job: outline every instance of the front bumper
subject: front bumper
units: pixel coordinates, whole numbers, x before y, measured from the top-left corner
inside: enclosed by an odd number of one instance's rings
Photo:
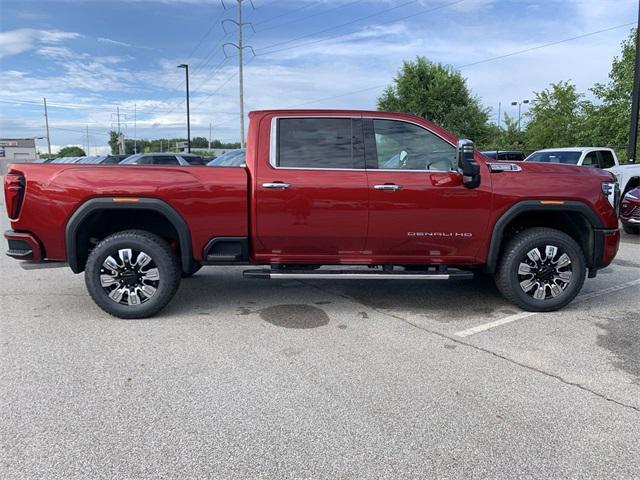
[[[34,235],[26,232],[17,232],[12,230],[8,230],[3,234],[8,244],[7,255],[18,260],[27,260],[33,262],[38,262],[42,261],[44,257],[43,250],[39,241]]]
[[[605,268],[612,262],[618,252],[620,241],[620,231],[617,229],[596,229],[594,232],[594,244],[592,268],[594,270]]]

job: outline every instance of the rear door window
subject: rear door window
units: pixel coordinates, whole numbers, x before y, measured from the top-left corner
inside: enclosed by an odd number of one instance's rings
[[[364,169],[364,156],[355,152],[354,144],[359,142],[361,135],[358,131],[358,121],[350,118],[282,118],[277,120],[277,143],[275,165],[280,168],[337,169]]]

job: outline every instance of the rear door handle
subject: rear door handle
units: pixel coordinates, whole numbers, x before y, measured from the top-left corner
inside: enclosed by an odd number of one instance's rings
[[[262,186],[263,188],[272,189],[286,189],[290,188],[291,185],[289,183],[279,182],[272,182],[268,183],[263,183]]]
[[[401,189],[401,186],[393,184],[381,184],[379,185],[374,185],[374,189],[377,190],[393,191],[397,191]]]

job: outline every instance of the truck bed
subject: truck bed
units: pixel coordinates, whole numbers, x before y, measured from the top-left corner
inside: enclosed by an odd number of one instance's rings
[[[88,200],[99,196],[133,203],[146,197],[152,197],[166,203],[176,211],[190,228],[193,253],[195,260],[202,260],[204,247],[211,238],[218,236],[248,237],[248,180],[247,171],[241,167],[98,165],[30,164],[15,164],[9,173],[22,173],[26,181],[24,200],[18,219],[12,220],[13,229],[17,231],[23,229],[32,232],[46,247],[45,258],[51,260],[66,260],[65,227],[76,210]]]

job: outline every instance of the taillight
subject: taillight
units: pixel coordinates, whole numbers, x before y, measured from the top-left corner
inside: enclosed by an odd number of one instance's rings
[[[18,173],[9,173],[5,176],[4,185],[6,207],[9,218],[13,220],[18,218],[24,195],[25,185],[25,180],[23,175]]]

